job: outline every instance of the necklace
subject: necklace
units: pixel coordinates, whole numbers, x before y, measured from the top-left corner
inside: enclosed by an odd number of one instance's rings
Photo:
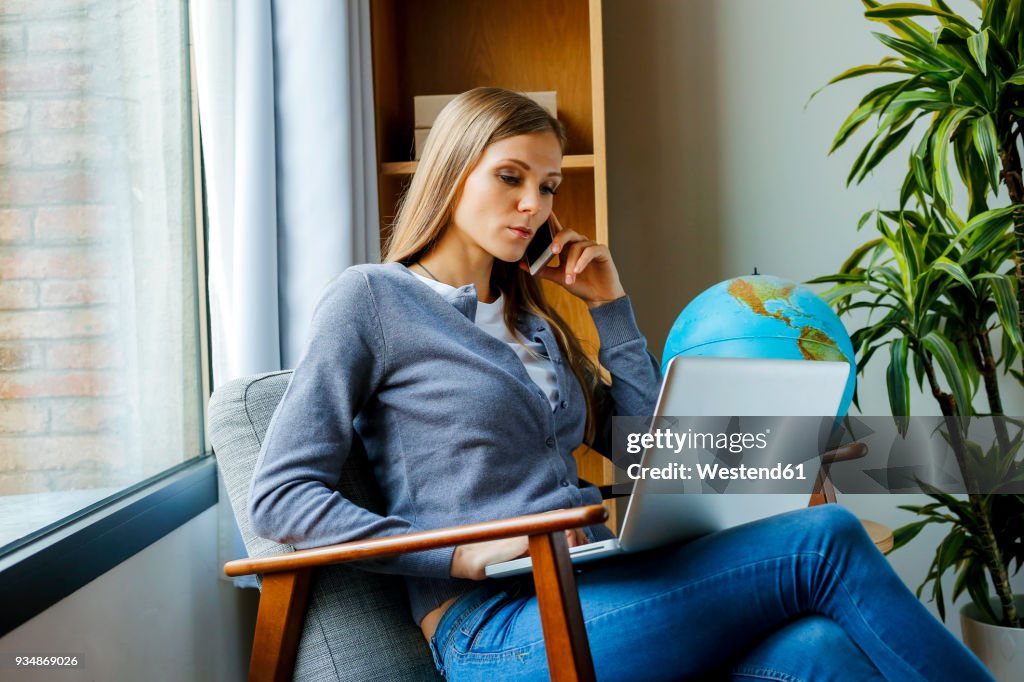
[[[440,282],[440,280],[430,272],[430,270],[425,267],[421,262],[417,261],[415,264],[423,270],[429,276],[435,281]]]

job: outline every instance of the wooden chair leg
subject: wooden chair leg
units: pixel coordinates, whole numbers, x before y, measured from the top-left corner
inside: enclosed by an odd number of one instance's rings
[[[828,465],[824,464],[820,470],[817,478],[809,501],[808,506],[812,507],[828,503],[835,503],[837,500],[834,487],[828,475]]]
[[[259,605],[248,678],[249,682],[289,682],[292,678],[300,638],[304,623],[312,574],[312,568],[290,572],[276,573],[264,575]]]
[[[590,682],[595,680],[594,669],[566,539],[564,533],[560,531],[552,534],[532,536],[528,539],[533,565],[533,573],[541,618],[550,675],[553,682]]]

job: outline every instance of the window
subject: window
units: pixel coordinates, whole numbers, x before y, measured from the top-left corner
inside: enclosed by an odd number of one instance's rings
[[[197,234],[195,158],[189,60],[187,4],[152,0],[6,0],[0,4],[0,555],[64,517],[203,453],[204,355]]]

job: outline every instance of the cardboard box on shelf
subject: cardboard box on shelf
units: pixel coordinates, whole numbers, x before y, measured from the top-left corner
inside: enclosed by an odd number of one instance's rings
[[[439,113],[456,95],[426,95],[414,96],[414,128],[430,128]],[[557,91],[540,91],[538,92],[523,92],[523,94],[535,100],[553,116],[557,118]]]

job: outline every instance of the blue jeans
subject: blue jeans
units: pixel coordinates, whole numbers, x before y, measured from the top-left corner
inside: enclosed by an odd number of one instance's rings
[[[611,558],[577,567],[577,585],[598,680],[648,680],[715,679],[806,681],[846,680],[953,681],[992,680],[978,660],[906,588],[851,513],[832,503],[764,519],[669,548]],[[450,681],[543,680],[549,677],[537,601],[530,576],[491,582],[457,599],[442,617],[430,644],[437,667]]]

